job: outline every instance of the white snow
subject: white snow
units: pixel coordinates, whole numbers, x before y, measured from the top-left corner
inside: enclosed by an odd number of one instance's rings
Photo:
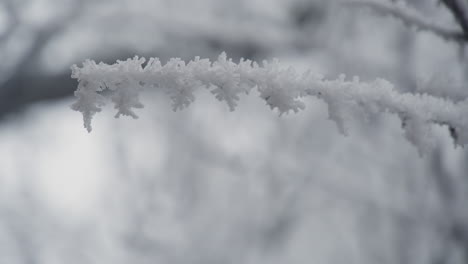
[[[106,104],[107,98],[111,99],[117,112],[116,117],[122,115],[138,117],[133,109],[143,107],[138,94],[144,89],[162,89],[171,99],[174,110],[182,109],[190,105],[195,99],[195,90],[202,88],[207,89],[220,101],[224,101],[232,112],[236,108],[241,94],[248,94],[254,89],[272,110],[277,109],[280,115],[291,112],[297,113],[305,108],[304,97],[311,96],[321,99],[327,103],[329,118],[336,122],[339,130],[342,134],[347,134],[349,123],[354,122],[357,116],[374,116],[381,113],[395,114],[400,120],[407,139],[417,147],[421,155],[430,150],[433,141],[431,129],[432,124],[446,125],[451,129],[455,144],[464,146],[468,141],[468,101],[456,102],[426,94],[401,93],[389,82],[383,79],[377,79],[373,81],[361,81],[357,76],[348,81],[344,74],[332,81],[310,71],[299,74],[292,68],[285,68],[277,59],[270,62],[264,61],[261,66],[255,62],[241,59],[239,63],[234,62],[223,53],[213,62],[198,57],[187,63],[177,58],[171,59],[163,66],[158,58],[152,58],[145,64],[145,59],[136,57],[110,65],[102,63],[97,64],[91,60],[86,60],[81,67],[72,65],[72,77],[78,80],[78,88],[75,93],[76,101],[71,108],[82,113],[85,127],[90,133],[92,117]]]

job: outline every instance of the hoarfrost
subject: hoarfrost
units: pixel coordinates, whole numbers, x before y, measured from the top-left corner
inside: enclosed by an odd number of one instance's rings
[[[78,88],[75,93],[76,101],[71,108],[82,113],[85,128],[91,132],[91,118],[102,109],[108,98],[112,101],[117,111],[116,117],[127,115],[137,119],[134,109],[144,107],[139,100],[139,93],[144,89],[162,89],[172,101],[174,111],[188,107],[196,98],[194,93],[199,89],[207,89],[219,100],[225,102],[231,111],[236,109],[241,94],[249,94],[252,89],[256,89],[259,95],[271,109],[277,109],[280,115],[305,109],[303,98],[311,96],[321,99],[328,105],[329,118],[335,122],[340,132],[345,135],[348,133],[348,124],[360,115],[375,115],[381,113],[395,114],[401,121],[405,136],[422,154],[430,150],[433,142],[432,125],[446,125],[456,145],[462,146],[468,143],[468,104],[466,100],[455,102],[448,99],[420,93],[414,94],[398,92],[391,83],[383,79],[366,82],[360,81],[358,77],[348,80],[341,74],[337,79],[327,80],[309,70],[300,76],[293,68],[284,68],[277,59],[270,62],[264,61],[261,65],[249,60],[242,60],[237,64],[222,53],[214,63],[198,57],[187,63],[178,58],[171,59],[163,66],[157,58],[151,58],[145,66],[145,59],[136,57],[110,65],[87,60],[82,67],[72,65],[72,78],[79,80]]]

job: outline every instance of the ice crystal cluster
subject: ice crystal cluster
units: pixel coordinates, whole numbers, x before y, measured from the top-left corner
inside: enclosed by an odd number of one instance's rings
[[[125,115],[138,118],[134,110],[143,106],[139,99],[140,92],[144,89],[162,89],[172,101],[173,110],[183,109],[191,104],[195,99],[195,92],[199,89],[208,89],[217,99],[226,103],[230,110],[235,110],[241,94],[249,94],[254,88],[271,109],[276,109],[280,114],[299,111],[305,108],[303,98],[310,96],[323,100],[328,106],[329,118],[335,121],[340,132],[346,136],[349,124],[360,115],[369,116],[385,113],[394,114],[400,119],[406,138],[417,147],[421,154],[429,150],[434,140],[431,129],[434,124],[447,126],[456,145],[464,145],[468,143],[468,101],[455,102],[425,94],[399,93],[391,83],[381,78],[370,82],[361,82],[357,76],[348,81],[343,74],[336,79],[328,80],[322,76],[309,71],[298,75],[293,68],[284,68],[277,59],[270,62],[265,61],[260,65],[253,61],[241,59],[239,63],[232,62],[223,52],[215,62],[197,57],[187,63],[177,58],[170,59],[164,66],[157,58],[152,58],[145,64],[145,59],[136,57],[110,65],[103,63],[98,64],[91,60],[86,60],[81,67],[72,65],[72,77],[78,80],[78,87],[75,93],[76,101],[71,108],[82,113],[85,127],[90,133],[92,118],[108,101],[112,101],[117,112],[115,116]]]

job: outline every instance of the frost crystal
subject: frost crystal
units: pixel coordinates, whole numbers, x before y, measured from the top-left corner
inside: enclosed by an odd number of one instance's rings
[[[214,63],[198,57],[187,63],[177,58],[171,59],[163,66],[157,58],[152,58],[144,65],[146,59],[136,57],[110,65],[87,60],[82,67],[72,65],[72,78],[79,80],[78,88],[75,93],[76,101],[71,108],[82,113],[86,130],[91,131],[91,119],[106,103],[110,98],[117,110],[116,116],[125,115],[137,118],[134,109],[144,107],[139,100],[139,93],[144,89],[158,88],[166,92],[172,102],[174,110],[182,109],[190,105],[195,99],[194,91],[201,88],[208,89],[217,99],[226,103],[231,111],[236,109],[240,94],[248,94],[252,89],[256,89],[261,97],[271,109],[277,109],[280,115],[291,112],[297,112],[306,108],[302,98],[312,96],[323,100],[328,106],[329,118],[335,121],[340,132],[346,135],[348,131],[348,124],[359,115],[375,115],[381,113],[391,113],[400,118],[407,139],[416,146],[421,154],[428,151],[433,144],[432,125],[447,125],[456,145],[464,145],[468,143],[468,100],[453,102],[449,100],[425,94],[399,93],[390,82],[380,79],[370,82],[361,82],[357,76],[348,81],[343,74],[334,80],[328,80],[309,71],[299,76],[291,67],[286,69],[276,60],[269,62],[264,61],[261,66],[249,60],[242,60],[237,64],[222,53]]]

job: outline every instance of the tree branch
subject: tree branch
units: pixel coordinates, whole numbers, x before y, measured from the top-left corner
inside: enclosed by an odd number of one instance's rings
[[[77,99],[71,108],[83,114],[85,128],[91,132],[91,118],[103,108],[109,98],[117,110],[116,117],[126,115],[138,118],[133,109],[143,107],[139,100],[139,92],[145,88],[151,89],[156,88],[163,89],[172,100],[174,110],[185,108],[195,100],[194,92],[200,88],[207,88],[219,101],[225,101],[232,112],[236,107],[242,93],[249,94],[254,88],[271,109],[278,109],[280,115],[292,111],[297,112],[305,108],[303,98],[311,96],[321,99],[328,104],[329,116],[337,125],[341,133],[347,134],[349,124],[359,115],[366,117],[384,113],[394,113],[401,121],[407,139],[416,146],[421,154],[431,149],[433,141],[431,129],[432,124],[445,124],[456,133],[455,144],[463,146],[468,143],[468,101],[455,102],[425,94],[399,93],[389,81],[380,79],[370,82],[362,82],[355,76],[352,81],[346,81],[344,75],[334,80],[327,80],[309,71],[301,75],[296,74],[293,68],[285,69],[278,61],[268,62],[264,61],[261,66],[249,60],[241,60],[237,65],[223,53],[215,62],[198,58],[187,63],[179,59],[172,59],[163,66],[157,58],[151,58],[144,67],[145,59],[137,57],[109,65],[88,60],[84,62],[82,68],[72,65],[72,78],[79,80],[78,89],[74,92]]]
[[[463,1],[467,1],[465,0],[441,0],[441,1],[451,12],[454,16],[455,19],[462,29],[464,33],[465,36],[468,35],[468,3]]]
[[[463,31],[455,29],[446,28],[431,21],[415,10],[406,5],[404,2],[394,2],[390,3],[370,0],[355,0],[357,1],[346,2],[347,5],[359,7],[366,7],[384,15],[390,15],[402,21],[407,27],[415,27],[417,30],[430,32],[446,40],[460,42],[464,42],[468,41],[468,33],[462,25]],[[455,0],[446,0],[450,2]]]

